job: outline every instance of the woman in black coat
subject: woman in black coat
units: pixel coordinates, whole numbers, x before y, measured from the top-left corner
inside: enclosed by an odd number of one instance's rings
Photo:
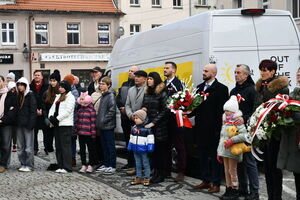
[[[160,75],[156,72],[151,72],[148,76],[147,86],[145,89],[145,94],[143,103],[143,107],[147,109],[147,114],[149,119],[151,123],[145,126],[147,128],[152,128],[155,138],[155,149],[153,154],[154,174],[151,180],[152,183],[158,183],[164,181],[164,162],[163,158],[165,158],[165,152],[166,144],[168,137],[167,133],[166,106],[167,95],[165,91],[165,85],[162,81]]]
[[[256,108],[261,104],[273,98],[278,94],[288,94],[289,92],[288,88],[289,82],[288,78],[284,76],[276,76],[277,66],[276,62],[269,60],[262,60],[259,66],[261,77],[256,83],[256,87],[257,95],[255,99],[254,108]],[[277,200],[281,200],[282,190],[282,171],[276,167],[280,143],[279,138],[272,137],[269,142],[264,148],[264,163],[266,182],[267,185],[268,199]],[[276,135],[277,131],[276,133],[272,135]]]

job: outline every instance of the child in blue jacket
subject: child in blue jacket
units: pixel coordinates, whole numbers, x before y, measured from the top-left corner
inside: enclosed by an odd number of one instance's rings
[[[136,165],[136,178],[131,183],[131,185],[134,185],[142,183],[142,168],[143,166],[145,170],[145,174],[143,184],[144,186],[148,186],[150,183],[150,167],[148,155],[148,152],[153,152],[154,150],[154,136],[152,133],[150,128],[145,128],[146,123],[147,125],[147,119],[146,121],[147,116],[146,112],[143,110],[139,110],[133,113],[133,117],[135,124],[132,128],[129,142],[128,147],[128,151],[132,150],[134,152],[134,156]]]

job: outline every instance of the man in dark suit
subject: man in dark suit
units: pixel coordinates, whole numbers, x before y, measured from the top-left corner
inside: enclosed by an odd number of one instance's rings
[[[203,78],[204,82],[197,86],[198,93],[204,93],[208,95],[206,100],[196,109],[194,111],[191,115],[195,115],[196,141],[199,147],[200,152],[201,174],[201,178],[203,181],[201,184],[194,186],[194,189],[208,189],[208,193],[216,193],[220,191],[221,171],[221,164],[216,160],[217,155],[217,151],[222,123],[223,105],[229,99],[228,92],[228,88],[224,85],[219,82],[216,78],[217,72],[217,66],[213,64],[209,64],[203,67]]]

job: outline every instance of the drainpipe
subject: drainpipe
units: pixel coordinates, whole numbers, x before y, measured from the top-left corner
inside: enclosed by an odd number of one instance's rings
[[[31,13],[28,18],[28,38],[29,36],[28,43],[28,49],[30,53],[28,60],[29,58],[29,74],[30,72],[29,79],[30,77],[29,81],[33,80],[32,79],[32,62],[31,53],[32,53],[31,49],[32,51],[31,46],[31,21],[33,18],[33,14]]]
[[[189,0],[189,16],[193,15],[192,14],[192,5],[191,1],[193,0]]]

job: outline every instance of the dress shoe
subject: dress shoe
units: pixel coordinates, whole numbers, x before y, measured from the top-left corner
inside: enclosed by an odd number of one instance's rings
[[[211,193],[216,193],[220,192],[220,187],[218,186],[213,186],[206,192]]]
[[[2,166],[0,166],[0,173],[2,173],[6,171],[6,168]]]
[[[184,181],[184,179],[185,175],[182,173],[178,173],[175,179],[176,182],[180,182]]]
[[[211,186],[211,183],[207,183],[203,182],[201,184],[194,186],[193,185],[193,189],[207,189],[211,188],[212,184]]]

